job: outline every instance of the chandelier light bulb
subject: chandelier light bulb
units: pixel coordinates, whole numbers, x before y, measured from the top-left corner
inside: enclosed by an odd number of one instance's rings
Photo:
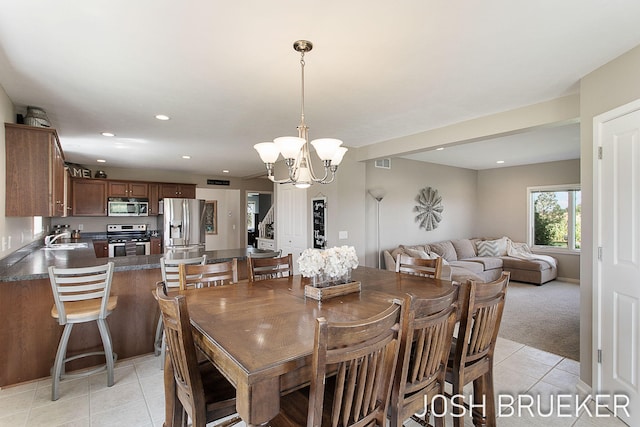
[[[329,138],[322,138],[311,141],[311,145],[316,149],[316,153],[321,160],[331,160],[338,148],[342,143],[342,141],[337,139]]]
[[[275,143],[271,142],[263,142],[254,145],[254,149],[256,149],[261,159],[265,163],[275,163],[279,156],[280,152],[278,148]]]
[[[341,162],[342,161],[345,154],[348,150],[347,148],[343,147],[337,147],[336,151],[331,159],[331,165],[334,166],[338,166]]]
[[[274,142],[285,159],[296,159],[300,150],[306,142],[303,138],[297,137],[290,137],[279,137],[274,139]]]

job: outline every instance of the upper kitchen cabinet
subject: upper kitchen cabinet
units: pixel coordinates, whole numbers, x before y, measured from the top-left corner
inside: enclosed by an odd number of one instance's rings
[[[65,192],[65,166],[63,154],[56,131],[52,129],[5,123],[6,149],[6,206],[5,215],[21,217],[32,216],[54,217],[66,215]]]
[[[107,181],[100,179],[80,179],[72,179],[72,211],[74,216],[107,216]]]
[[[148,194],[148,199],[149,203],[148,208],[148,212],[149,216],[158,216],[159,200],[159,190],[160,184],[156,183],[149,183]]]
[[[145,182],[131,182],[110,180],[108,183],[108,197],[118,197],[141,198],[148,198],[149,194],[149,184]]]
[[[161,183],[160,186],[160,198],[182,198],[195,199],[196,195],[196,184],[183,184]]]

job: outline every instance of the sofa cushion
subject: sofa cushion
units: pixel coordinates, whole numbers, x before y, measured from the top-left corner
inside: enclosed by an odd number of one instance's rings
[[[474,273],[482,273],[484,270],[484,265],[480,263],[476,262],[468,261],[461,261],[457,260],[459,261],[453,261],[449,264],[453,267],[465,268],[467,270]]]
[[[551,268],[550,264],[542,260],[530,259],[525,259],[515,258],[506,256],[502,257],[503,263],[503,267],[505,270],[516,269],[520,270],[541,271],[546,270]]]
[[[483,240],[476,242],[477,250],[477,256],[490,256],[488,257],[505,256],[507,253],[507,239],[503,237],[504,238],[493,240]]]
[[[429,245],[430,250],[441,256],[446,260],[450,262],[458,259],[455,249],[451,241],[441,241],[443,242],[431,243]]]
[[[497,257],[471,257],[463,260],[468,261],[480,263],[484,266],[484,270],[499,269],[503,269],[503,258]]]
[[[477,255],[475,245],[468,239],[455,239],[450,241],[451,242],[456,252],[458,260],[463,259],[474,257]]]

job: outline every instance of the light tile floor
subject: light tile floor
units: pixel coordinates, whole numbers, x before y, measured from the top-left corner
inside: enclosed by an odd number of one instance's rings
[[[159,368],[159,359],[151,355],[141,357],[117,362],[114,387],[106,388],[106,376],[104,372],[83,379],[69,380],[61,383],[60,399],[54,402],[50,401],[51,383],[50,378],[0,389],[0,427],[48,427],[94,427],[103,426],[150,427],[162,426],[164,418],[163,372]],[[576,386],[579,379],[579,363],[565,358],[504,339],[499,339],[496,350],[494,374],[496,394],[513,396],[517,399],[517,395],[543,396],[541,402],[549,402],[549,395],[566,394],[577,395]],[[532,415],[525,410],[520,417],[508,415],[509,410],[506,406],[497,422],[499,427],[541,426],[550,427],[589,427],[600,426],[605,427],[626,426],[614,417],[594,417],[585,412],[577,416],[560,417],[556,416],[544,417],[540,415],[549,411],[548,404],[543,406],[539,414],[536,409]],[[472,426],[471,417],[465,417],[465,426]],[[407,426],[418,425],[408,420]],[[563,413],[576,412],[568,408]],[[590,405],[590,414],[596,413]],[[453,425],[450,418],[446,425]]]

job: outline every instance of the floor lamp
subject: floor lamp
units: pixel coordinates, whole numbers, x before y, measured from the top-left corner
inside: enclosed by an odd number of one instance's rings
[[[380,203],[383,199],[384,195],[380,190],[369,190],[369,194],[376,200],[376,239],[377,259],[377,263],[376,267],[381,269],[381,263],[380,240]]]

